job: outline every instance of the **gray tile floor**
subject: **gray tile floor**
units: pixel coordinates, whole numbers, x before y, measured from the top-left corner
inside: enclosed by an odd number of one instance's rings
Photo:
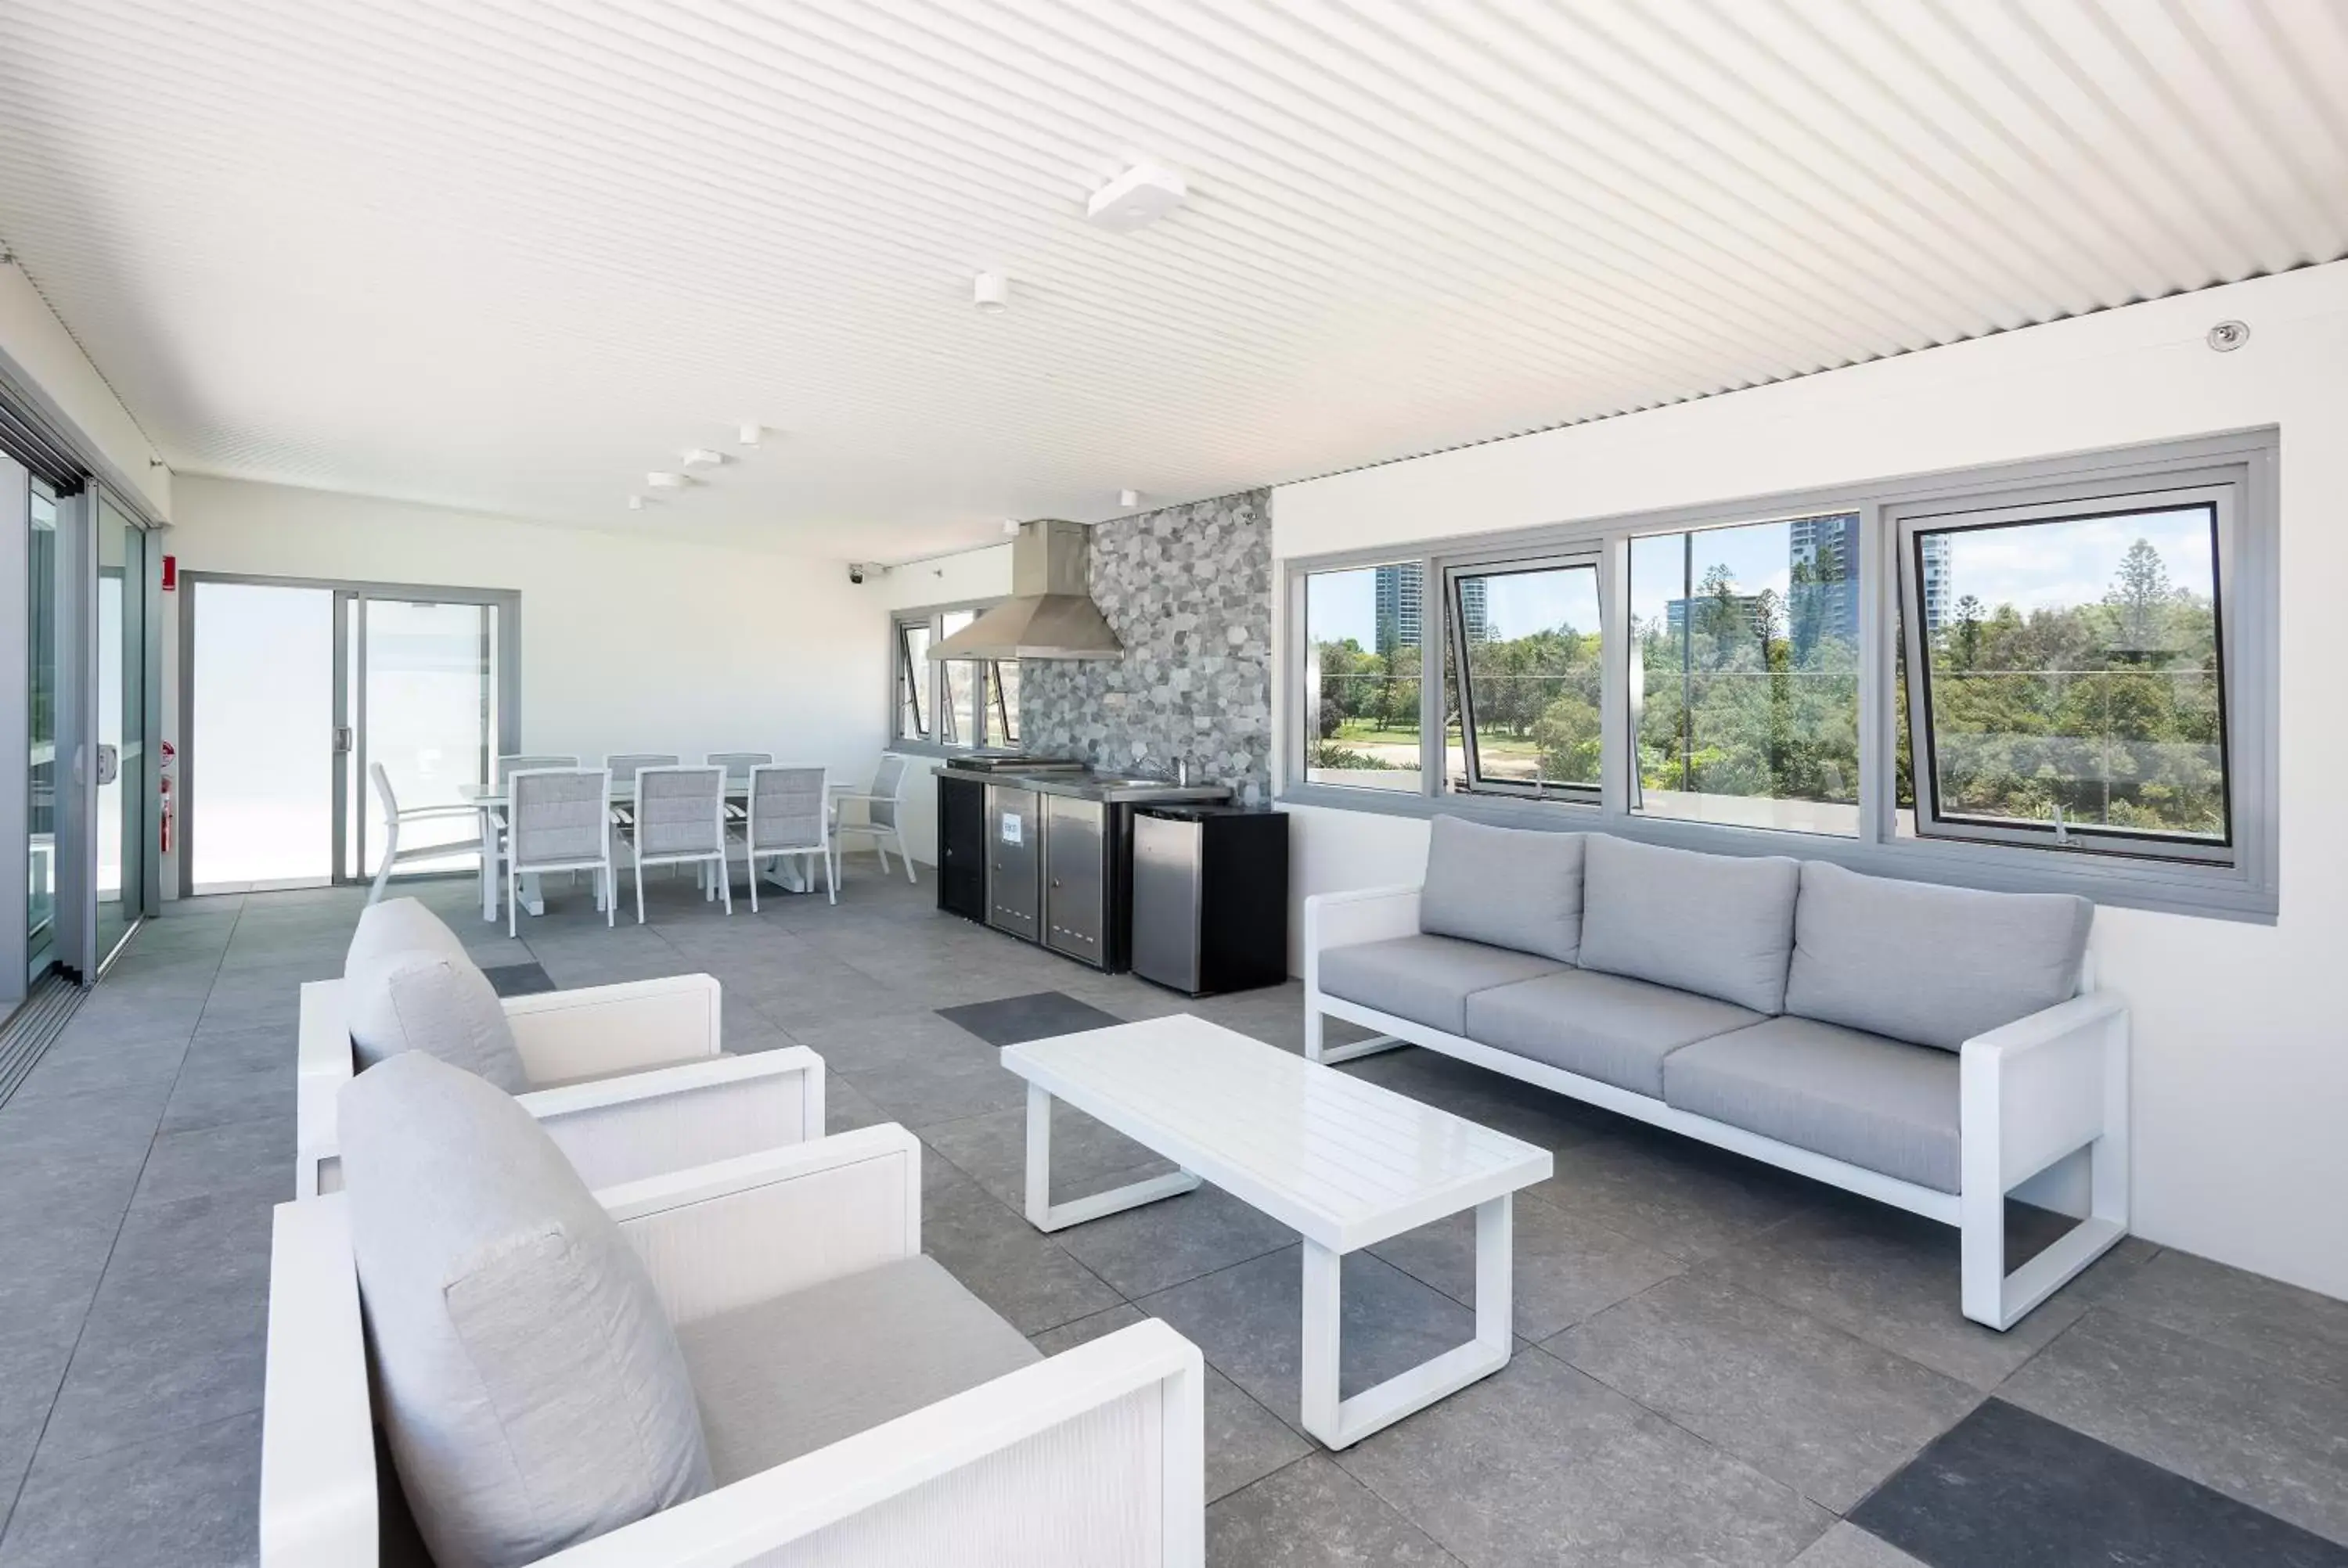
[[[883,880],[861,859],[838,906],[788,897],[727,917],[656,876],[652,925],[605,929],[583,893],[562,890],[518,942],[479,921],[469,883],[418,885],[488,965],[535,962],[560,986],[702,969],[721,979],[731,1050],[807,1043],[829,1060],[834,1127],[901,1120],[925,1139],[925,1236],[938,1258],[1049,1352],[1152,1314],[1190,1336],[1209,1358],[1210,1556],[1222,1564],[1590,1563],[1871,1565],[1913,1562],[1838,1517],[1993,1393],[2330,1538],[2348,1538],[2348,1305],[2132,1242],[2004,1337],[1959,1317],[1954,1234],[1417,1050],[1386,1054],[1347,1069],[1555,1149],[1559,1171],[1517,1210],[1517,1358],[1501,1373],[1339,1455],[1296,1430],[1297,1267],[1293,1239],[1211,1188],[1045,1238],[1019,1217],[1024,1093],[985,1044],[934,1010],[1054,989],[1124,1019],[1192,1009],[1292,1050],[1303,1031],[1296,988],[1188,1004],[1134,980],[1099,976],[933,912],[932,886]],[[340,889],[186,901],[144,930],[0,1118],[0,1566],[252,1562],[270,1204],[289,1192],[297,982],[337,972],[360,897]],[[1473,1236],[1459,1222],[1428,1227],[1346,1262],[1348,1391],[1468,1334]],[[1153,1163],[1126,1140],[1066,1112],[1054,1145],[1067,1193],[1125,1179]]]

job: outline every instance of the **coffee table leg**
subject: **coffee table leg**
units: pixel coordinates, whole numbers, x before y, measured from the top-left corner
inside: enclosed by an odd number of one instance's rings
[[[1303,1331],[1301,1366],[1301,1416],[1306,1431],[1332,1449],[1344,1449],[1507,1365],[1512,1343],[1512,1198],[1505,1194],[1477,1207],[1476,1337],[1473,1341],[1436,1357],[1348,1399],[1340,1397],[1342,1255],[1306,1239],[1303,1247]]]
[[[1038,1229],[1049,1233],[1148,1203],[1190,1192],[1200,1184],[1200,1177],[1181,1170],[1056,1205],[1050,1202],[1050,1157],[1053,1096],[1033,1081],[1028,1085],[1025,1214]]]

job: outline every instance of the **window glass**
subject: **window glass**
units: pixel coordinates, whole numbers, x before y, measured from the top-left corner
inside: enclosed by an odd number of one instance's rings
[[[909,621],[897,623],[897,704],[895,733],[901,738],[929,739],[929,702],[931,666],[928,659],[931,633],[928,623]]]
[[[1952,527],[1913,534],[1915,569],[1923,589],[1923,690],[1913,694],[1925,722],[1936,822],[2002,825],[2109,842],[2116,835],[2222,845],[2229,836],[2219,603],[2219,509],[2211,501],[2153,509]]]
[[[1601,779],[1601,640],[1598,575],[1594,561],[1456,571],[1451,576],[1452,613],[1465,673],[1462,768],[1470,788],[1596,791]]]
[[[939,741],[946,746],[970,747],[977,743],[979,730],[978,696],[979,675],[976,660],[950,660],[942,662],[945,682],[941,715]],[[951,638],[976,620],[976,610],[953,610],[941,617],[940,638]]]
[[[1313,573],[1305,579],[1304,774],[1308,782],[1417,792],[1421,786],[1420,701],[1422,639],[1433,627],[1424,610],[1424,571],[1417,562]]]
[[[991,746],[1005,747],[1015,746],[1019,741],[1020,665],[1014,661],[988,661],[986,666],[989,682],[987,740]]]
[[[1634,810],[1654,816],[1838,835],[1859,831],[1859,518],[1842,514],[1643,537],[1630,546],[1633,689],[1640,701]]]

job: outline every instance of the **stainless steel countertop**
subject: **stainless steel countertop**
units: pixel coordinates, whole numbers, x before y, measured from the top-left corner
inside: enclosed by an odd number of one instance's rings
[[[1086,771],[1046,770],[1027,771],[965,769],[948,763],[937,770],[941,774],[980,784],[1004,784],[1041,793],[1111,804],[1213,803],[1230,800],[1231,793],[1227,786],[1207,784],[1179,785],[1165,780]]]

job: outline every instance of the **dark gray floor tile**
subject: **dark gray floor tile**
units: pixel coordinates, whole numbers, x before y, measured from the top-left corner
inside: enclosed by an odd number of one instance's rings
[[[259,1408],[263,1380],[270,1214],[265,1208],[224,1194],[132,1210],[127,1216],[60,1391],[40,1455],[42,1460],[75,1458],[186,1430]]]
[[[973,1041],[968,1048],[947,1051],[908,1052],[888,1061],[867,1060],[840,1072],[889,1118],[918,1131],[957,1119],[1025,1105],[1025,1083],[1002,1067],[993,1049]]]
[[[134,1209],[191,1198],[208,1195],[242,1203],[263,1211],[294,1198],[294,1119],[289,1099],[283,1111],[244,1120],[209,1122],[175,1131],[168,1122],[155,1139],[133,1200]]]
[[[235,1069],[214,1065],[209,1058],[191,1071],[183,1069],[165,1109],[160,1129],[169,1132],[275,1117],[290,1120],[294,1112],[296,1080],[294,1072],[283,1062]]]
[[[87,1568],[98,1564],[170,1564],[199,1568],[256,1563],[261,1417],[253,1412],[74,1460],[44,1450],[28,1475],[0,1544],[0,1568]]]
[[[13,1104],[91,1091],[109,1091],[138,1083],[170,1082],[179,1073],[194,1020],[191,1012],[183,1030],[174,1037],[112,1040],[83,1036],[76,1040],[54,1041],[9,1099]]]
[[[1210,1506],[1207,1518],[1207,1562],[1215,1568],[1450,1568],[1457,1562],[1402,1515],[1326,1458],[1316,1454],[1298,1461]]]
[[[1716,1278],[1696,1276],[1672,1280],[1548,1342],[1544,1347],[1598,1379],[1838,1513],[1848,1510],[1929,1442],[1965,1416],[1981,1398],[1975,1389]]]
[[[1856,1525],[1844,1522],[1838,1523],[1791,1563],[1787,1568],[1928,1568],[1921,1560],[1901,1551]]]
[[[494,991],[501,998],[532,995],[553,991],[557,988],[541,965],[534,960],[510,961],[493,966],[482,965],[482,972],[489,981]]]
[[[298,1050],[298,1030],[289,1027],[267,1026],[253,1029],[200,1030],[190,1044],[181,1074],[182,1080],[252,1072],[280,1072],[290,1080],[295,1071]]]
[[[1120,1297],[1066,1252],[957,1172],[932,1183],[930,1169],[939,1162],[924,1161],[923,1249],[976,1295],[1024,1333],[1035,1334],[1117,1306]]]
[[[940,1015],[994,1046],[1002,1047],[1030,1040],[1115,1026],[1122,1020],[1102,1009],[1057,990],[1047,990],[939,1009]]]
[[[1343,1066],[1342,1071],[1554,1152],[1586,1143],[1617,1125],[1617,1119],[1566,1097],[1432,1051],[1412,1049],[1374,1055]]]
[[[1209,1360],[1268,1409],[1301,1430],[1300,1398],[1302,1293],[1300,1248],[1293,1245],[1151,1296],[1138,1303],[1197,1344]],[[1364,1252],[1343,1259],[1340,1354],[1342,1395],[1350,1397],[1474,1337],[1474,1315],[1459,1304]]]
[[[827,1072],[825,1088],[826,1131],[829,1135],[885,1122],[891,1120],[842,1077]]]
[[[1996,1399],[1934,1443],[1852,1513],[1851,1522],[1938,1568],[2061,1568],[2089,1563],[2157,1565],[2160,1568],[2230,1568],[2252,1563],[2272,1568],[2348,1568],[2348,1550],[2202,1485]]]
[[[1616,1134],[1556,1149],[1554,1176],[1531,1191],[1570,1214],[1593,1221],[1688,1262],[1705,1257],[1756,1235],[1795,1214],[1811,1195],[1803,1185],[1763,1166],[1718,1153],[1694,1140],[1674,1137],[1623,1123]]]
[[[1528,1194],[1519,1193],[1513,1204],[1512,1294],[1515,1333],[1527,1339],[1542,1340],[1684,1270],[1681,1261],[1597,1224],[1570,1215]],[[1407,1233],[1371,1248],[1372,1253],[1459,1301],[1473,1304],[1476,1221],[1471,1210]]]
[[[1954,1228],[1879,1206],[1853,1204],[1809,1211],[1699,1266],[1699,1271],[1723,1277],[1836,1326],[1864,1339],[1987,1392],[2075,1320],[2085,1307],[2075,1288],[2059,1293],[2003,1334],[1963,1318],[1960,1305],[1959,1235]]]
[[[1505,1368],[1337,1455],[1338,1463],[1468,1563],[1696,1563],[1776,1568],[1809,1545],[1833,1518],[1784,1486],[1543,1352],[1526,1349]]]
[[[1211,1502],[1251,1483],[1312,1451],[1315,1445],[1261,1405],[1210,1364],[1205,1368],[1204,1416],[1207,1500]],[[1128,1303],[1030,1337],[1040,1352],[1049,1356],[1144,1320],[1147,1315]]]
[[[1295,1234],[1245,1204],[1209,1184],[1188,1193],[1055,1233],[1061,1245],[1101,1278],[1129,1298],[1138,1298],[1295,1244]],[[1164,1162],[1154,1162],[1109,1176],[1103,1186],[1140,1180],[1163,1169]]]
[[[2299,1378],[2268,1362],[2123,1313],[2098,1307],[2030,1362],[1998,1391],[2003,1399],[2334,1540],[2348,1543],[2348,1402],[2330,1385]]]
[[[1052,1193],[1056,1203],[1090,1194],[1144,1174],[1171,1172],[1173,1163],[1157,1159],[1148,1149],[1071,1106],[1054,1101],[1052,1133]],[[924,1140],[1005,1204],[1024,1212],[1026,1110],[1022,1104],[940,1124],[926,1131]]]
[[[2348,1395],[2348,1303],[2170,1248],[2101,1295],[2099,1304],[2274,1363],[2300,1376],[2323,1381]]]

